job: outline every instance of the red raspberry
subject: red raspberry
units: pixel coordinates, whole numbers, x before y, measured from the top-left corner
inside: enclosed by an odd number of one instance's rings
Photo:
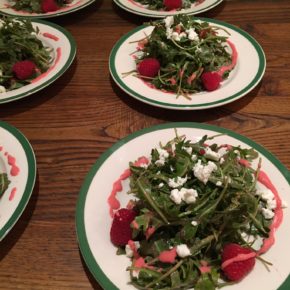
[[[15,63],[12,68],[12,70],[17,79],[21,80],[25,80],[29,78],[35,73],[36,69],[36,65],[32,61],[28,60],[23,60],[25,61],[20,61]]]
[[[238,281],[243,279],[253,268],[255,264],[255,252],[253,251],[249,248],[245,248],[237,244],[232,243],[225,246],[224,246],[222,254],[222,263],[226,262],[228,260],[238,256],[238,255],[243,254],[253,254],[252,257],[239,261],[235,261],[224,267],[223,270],[224,274],[229,280],[234,281]]]
[[[112,224],[110,232],[110,235],[112,243],[116,246],[122,246],[127,245],[128,241],[132,239],[132,229],[130,225],[133,220],[135,219],[136,213],[135,211],[130,209],[122,208],[115,213]]]
[[[166,8],[166,10],[170,10],[177,9],[182,7],[182,0],[164,0],[163,3]]]
[[[220,83],[222,80],[221,76],[216,72],[204,72],[201,77],[203,84],[204,88],[208,91],[213,91],[217,89],[220,85]]]
[[[42,0],[41,4],[41,8],[43,13],[51,12],[55,11],[59,9],[59,7],[56,2],[55,0]]]
[[[152,77],[152,78],[156,76],[157,75],[160,68],[160,64],[158,60],[154,58],[147,58],[143,60],[138,64],[137,69],[139,73],[141,76]]]

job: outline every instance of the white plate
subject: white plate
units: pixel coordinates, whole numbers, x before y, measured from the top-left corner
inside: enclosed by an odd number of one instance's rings
[[[170,15],[174,15],[182,13],[192,15],[204,12],[213,8],[223,1],[224,0],[204,0],[204,1],[200,3],[192,4],[190,8],[184,9],[180,11],[158,11],[150,10],[139,3],[135,2],[133,1],[135,0],[114,0],[115,3],[122,8],[127,11],[135,14],[150,17],[161,18]]]
[[[128,284],[130,275],[126,269],[131,263],[125,255],[117,256],[116,249],[110,241],[110,229],[112,220],[109,213],[108,197],[112,189],[112,185],[127,168],[130,161],[134,161],[141,156],[150,156],[151,149],[158,146],[160,141],[164,144],[175,137],[174,128],[177,128],[178,133],[192,139],[207,135],[211,136],[221,132],[225,134],[214,139],[214,143],[240,145],[245,148],[253,148],[258,151],[262,160],[262,168],[273,182],[279,192],[282,199],[290,205],[290,175],[288,171],[274,156],[261,146],[245,137],[223,128],[204,124],[192,123],[169,123],[141,130],[130,135],[114,145],[99,158],[88,174],[81,189],[77,206],[76,221],[78,240],[81,252],[88,267],[93,275],[104,289],[109,290],[121,289],[132,290],[136,288]],[[290,279],[284,282],[290,272],[289,255],[285,255],[290,243],[290,210],[285,208],[283,221],[276,233],[276,243],[263,257],[274,264],[269,273],[261,263],[257,263],[254,269],[241,283],[226,287],[230,290],[258,289],[269,290],[282,290],[290,289]],[[117,195],[123,207],[128,198],[125,193],[128,188],[128,181],[123,183],[123,192]]]
[[[40,32],[37,37],[42,41],[44,45],[52,49],[52,54],[53,61],[50,67],[43,77],[37,81],[24,86],[18,89],[12,90],[4,93],[0,93],[0,104],[10,102],[18,99],[23,98],[36,92],[46,87],[53,82],[58,78],[68,69],[72,62],[75,56],[76,52],[76,46],[75,42],[70,33],[63,28],[55,24],[39,20],[33,20],[32,23],[34,28],[38,27]],[[53,36],[52,38],[47,36],[47,34]]]
[[[0,199],[0,242],[12,228],[17,221],[24,210],[29,200],[34,186],[36,174],[36,162],[34,153],[32,148],[28,141],[22,133],[15,128],[8,124],[0,121],[0,172],[7,173],[8,178],[11,182],[8,188]],[[12,166],[8,162],[8,157],[11,156],[15,158],[16,162],[15,161],[16,166],[19,170],[19,172],[15,171],[11,173]]]
[[[123,36],[116,44],[112,50],[109,63],[111,75],[119,87],[131,96],[143,102],[159,107],[182,110],[194,110],[210,108],[220,106],[235,101],[250,92],[260,81],[265,71],[266,63],[264,52],[259,44],[246,32],[232,25],[217,20],[202,18],[195,18],[202,21],[206,21],[210,23],[225,29],[230,33],[229,39],[236,47],[238,54],[238,59],[237,64],[226,81],[223,81],[220,88],[212,92],[202,92],[190,95],[192,101],[180,96],[176,99],[176,94],[167,93],[150,87],[142,80],[130,75],[125,77],[121,74],[137,69],[134,59],[131,54],[136,51],[136,43],[129,43],[144,38],[144,33],[149,35],[153,29],[153,27],[140,26]],[[222,29],[218,35],[228,36]]]
[[[81,9],[89,5],[95,1],[96,0],[74,0],[68,5],[59,9],[59,10],[53,12],[43,13],[31,13],[23,11],[18,11],[12,8],[11,7],[11,2],[7,0],[0,0],[0,13],[4,15],[9,15],[18,17],[35,18],[49,18],[63,15],[68,14]]]

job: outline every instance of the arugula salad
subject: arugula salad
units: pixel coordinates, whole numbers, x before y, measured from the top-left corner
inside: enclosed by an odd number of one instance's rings
[[[26,85],[30,83],[30,81],[47,70],[50,66],[52,59],[50,55],[52,49],[45,47],[41,40],[38,39],[39,30],[33,27],[31,21],[27,19],[15,19],[7,17],[3,17],[0,21],[0,93],[16,89]]]
[[[135,2],[137,2],[141,4],[147,6],[145,7],[151,10],[171,10],[175,9],[178,10],[190,8],[193,3],[198,3],[203,1],[197,0],[151,0],[135,0]]]
[[[31,13],[42,13],[53,12],[58,10],[62,7],[66,6],[66,5],[71,3],[74,0],[15,0],[10,0],[11,4],[12,4],[12,8],[18,11],[23,11]]]
[[[10,183],[10,182],[6,173],[0,173],[0,198],[1,198],[3,194],[4,194],[8,187]]]
[[[138,289],[180,289],[211,290],[240,281],[254,266],[256,259],[260,260],[267,268],[270,263],[261,258],[259,252],[262,243],[269,237],[276,207],[278,208],[278,201],[270,190],[264,192],[256,185],[261,167],[261,160],[255,150],[228,145],[209,144],[214,137],[203,136],[198,142],[193,142],[176,133],[176,137],[167,143],[152,149],[150,157],[142,164],[130,163],[130,189],[128,193],[132,198],[127,209],[121,209],[115,214],[111,230],[111,240],[118,248],[118,254],[125,254],[132,259],[132,265],[127,269],[130,273],[131,283]],[[253,160],[257,160],[258,165],[255,169],[250,165]]]
[[[212,91],[218,89],[222,81],[227,79],[232,69],[234,69],[237,59],[237,53],[233,44],[224,36],[217,34],[222,29],[207,22],[197,21],[194,17],[186,15],[180,14],[181,15],[169,16],[164,19],[155,21],[149,23],[150,26],[154,26],[152,33],[139,41],[138,42],[137,50],[134,54],[137,72],[136,76],[151,84],[155,88],[177,94],[177,97],[181,95],[189,99],[189,95],[203,91]]]

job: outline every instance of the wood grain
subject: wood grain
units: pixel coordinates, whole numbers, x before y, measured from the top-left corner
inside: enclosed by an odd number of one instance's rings
[[[263,46],[267,59],[267,67],[265,75],[261,83],[245,97],[233,103],[217,108],[194,112],[179,112],[156,108],[142,103],[129,97],[114,84],[109,75],[108,60],[111,49],[119,37],[147,19],[124,12],[110,1],[100,1],[76,13],[51,20],[67,28],[74,36],[78,48],[76,60],[67,72],[53,84],[46,89],[30,97],[0,106],[0,118],[19,128],[31,142],[36,154],[38,170],[37,182],[31,199],[24,213],[14,228],[0,244],[0,289],[102,289],[92,277],[83,262],[76,243],[75,222],[75,209],[79,190],[86,174],[98,157],[115,142],[135,131],[155,124],[178,121],[189,121],[213,124],[233,130],[250,138],[267,148],[290,169],[290,149],[289,145],[290,123],[290,53],[289,49],[290,37],[290,1],[275,0],[253,1],[241,0],[225,1],[217,7],[200,16],[216,18],[238,26],[250,33]]]

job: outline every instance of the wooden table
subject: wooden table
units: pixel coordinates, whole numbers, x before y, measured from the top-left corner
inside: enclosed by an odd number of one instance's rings
[[[36,154],[38,170],[36,184],[30,201],[25,211],[13,229],[0,244],[0,289],[102,289],[90,274],[81,257],[76,240],[75,221],[76,202],[80,188],[85,176],[92,165],[103,152],[121,138],[139,129],[166,122],[179,121],[190,121],[213,124],[231,129],[252,139],[268,149],[290,169],[290,149],[289,145],[290,123],[290,32],[290,1],[276,0],[253,1],[249,0],[228,0],[212,10],[201,15],[225,21],[238,26],[250,33],[263,46],[267,59],[267,69],[263,79],[256,89],[238,101],[218,108],[200,111],[179,112],[151,107],[131,98],[116,87],[109,75],[108,60],[111,48],[122,35],[143,22],[144,18],[132,15],[120,9],[109,0],[98,0],[96,3],[78,12],[51,20],[69,29],[77,43],[77,57],[70,69],[57,81],[44,90],[24,99],[0,106],[0,118],[21,130],[31,142]]]

